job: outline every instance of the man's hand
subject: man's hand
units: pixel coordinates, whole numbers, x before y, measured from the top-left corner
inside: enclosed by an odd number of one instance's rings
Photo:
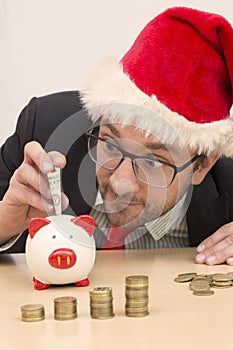
[[[24,159],[21,165],[14,173],[10,181],[9,187],[0,205],[0,225],[3,229],[0,230],[0,242],[26,229],[29,221],[32,217],[39,216],[46,216],[53,213],[53,207],[52,196],[49,188],[49,184],[47,178],[47,173],[54,170],[54,166],[62,168],[66,165],[66,158],[60,153],[55,151],[53,152],[46,153],[42,147],[38,142],[33,141],[26,144],[24,151]],[[62,193],[62,207],[63,209],[68,206],[68,198]]]
[[[219,229],[213,234],[203,241],[197,248],[198,253],[195,258],[195,263],[204,263],[209,265],[220,264],[225,262],[230,265],[233,265],[233,221],[223,226]]]

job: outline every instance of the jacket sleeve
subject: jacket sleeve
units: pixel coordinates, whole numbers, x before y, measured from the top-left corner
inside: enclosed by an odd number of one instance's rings
[[[2,146],[0,150],[0,199],[2,199],[9,186],[10,180],[15,170],[19,167],[23,160],[24,150],[25,144],[33,139],[33,133],[35,121],[36,109],[36,98],[33,98],[29,103],[22,111],[19,117],[17,122],[16,129],[13,135],[8,138]],[[20,235],[17,235],[1,246],[0,247],[0,252],[7,253],[12,253],[23,252],[26,238],[28,233],[27,230]]]
[[[37,141],[44,147],[45,147],[50,136],[58,126],[64,122],[68,117],[82,110],[82,106],[80,102],[79,91],[65,91],[63,92],[54,93],[44,96],[38,97],[33,97],[28,104],[22,111],[17,122],[15,133],[7,139],[0,149],[0,200],[2,199],[9,186],[10,180],[15,170],[19,167],[23,160],[24,154],[24,148],[27,143],[33,140]],[[8,246],[2,247],[5,253],[10,253],[23,252],[27,235],[27,230],[19,237],[15,237],[16,242],[11,241],[12,248],[5,250]]]
[[[29,103],[22,111],[18,119],[16,129],[13,135],[8,138],[2,146],[0,150],[0,201],[4,195],[8,188],[10,179],[14,172],[19,166],[23,160],[24,148],[25,144],[33,139],[33,133],[35,120],[36,110],[36,98],[33,98]]]

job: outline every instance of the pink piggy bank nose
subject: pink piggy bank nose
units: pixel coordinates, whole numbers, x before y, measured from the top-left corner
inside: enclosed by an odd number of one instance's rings
[[[48,259],[50,265],[55,268],[60,269],[68,269],[75,265],[76,261],[76,256],[75,252],[71,249],[67,248],[61,248],[53,251],[50,255]]]

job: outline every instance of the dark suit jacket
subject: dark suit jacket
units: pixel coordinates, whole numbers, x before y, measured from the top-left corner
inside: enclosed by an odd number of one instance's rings
[[[15,133],[7,139],[1,148],[0,159],[0,198],[2,198],[9,185],[9,181],[15,170],[21,163],[23,159],[23,152],[25,144],[31,140],[35,140],[41,143],[47,151],[52,150],[58,150],[67,156],[67,165],[62,174],[62,181],[63,189],[70,199],[70,206],[67,212],[76,215],[83,213],[88,213],[95,200],[97,190],[94,165],[87,155],[87,141],[84,133],[91,127],[91,123],[81,105],[78,91],[71,91],[52,94],[38,98],[33,98],[20,114]],[[232,179],[233,169],[233,160],[223,158],[217,162],[202,184],[194,187],[191,200],[187,214],[188,229],[191,246],[195,246],[223,225],[233,220],[233,183]],[[23,252],[26,235],[26,231],[18,241],[8,252]]]

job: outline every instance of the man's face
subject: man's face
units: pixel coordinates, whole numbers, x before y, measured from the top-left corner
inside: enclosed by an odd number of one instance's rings
[[[171,209],[191,185],[192,170],[192,166],[190,166],[182,172],[177,174],[171,185],[167,188],[158,188],[150,186],[139,181],[136,177],[134,173],[131,160],[127,157],[114,172],[97,165],[97,178],[100,190],[104,203],[104,208],[109,221],[115,226],[134,227],[140,226],[147,222],[154,220]],[[100,129],[99,136],[112,142],[123,149],[137,156],[153,157],[177,166],[181,166],[186,162],[190,160],[190,154],[179,148],[174,146],[170,147],[163,144],[152,135],[146,135],[144,131],[138,130],[134,127],[116,123],[112,124],[101,124]]]

